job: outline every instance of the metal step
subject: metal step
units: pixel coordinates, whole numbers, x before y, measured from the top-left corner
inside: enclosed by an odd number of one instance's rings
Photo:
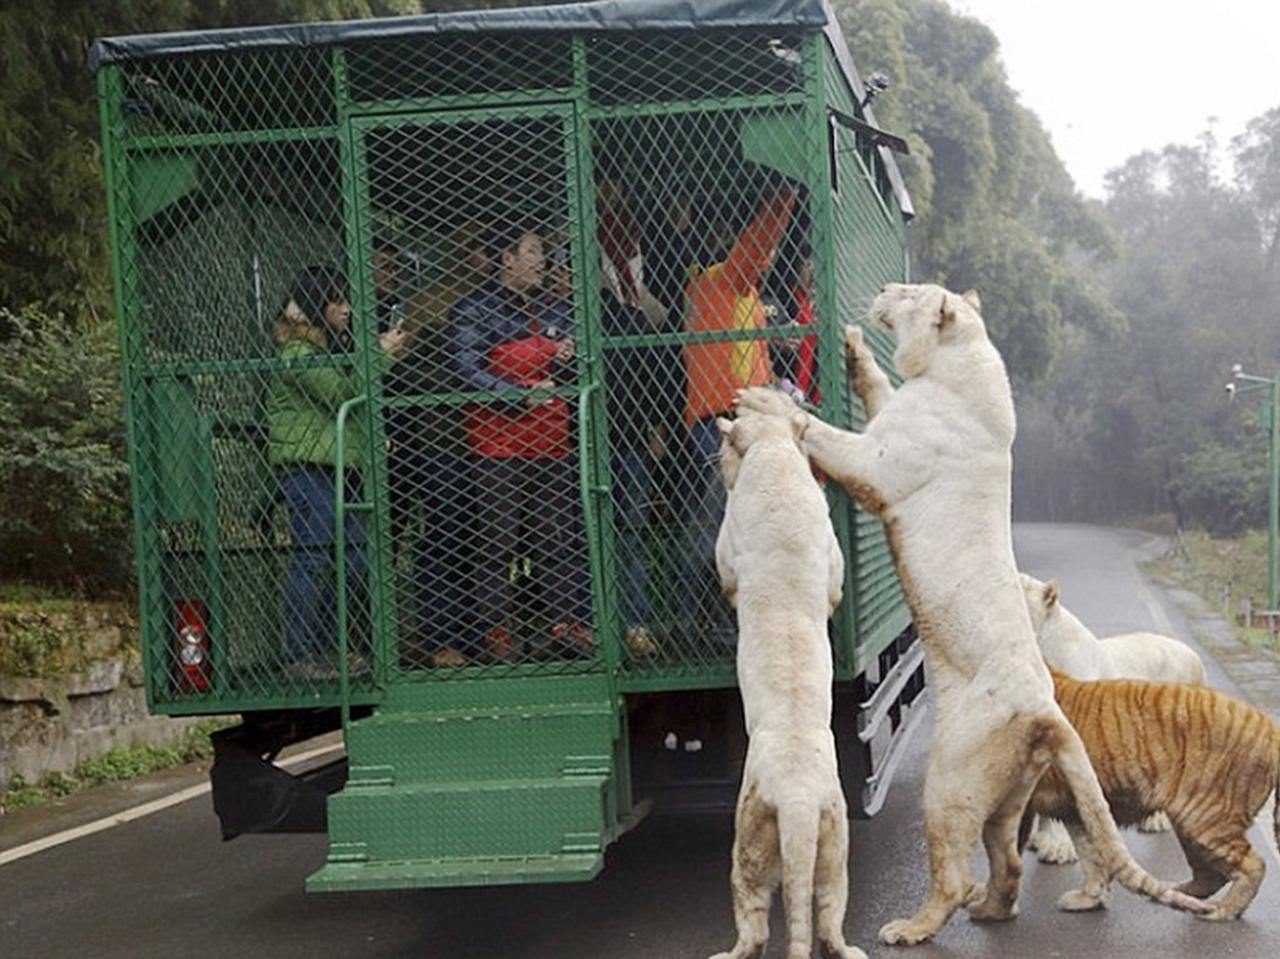
[[[330,863],[309,878],[306,887],[308,892],[327,892],[390,889],[474,886],[515,884],[588,881],[598,875],[603,865],[603,852],[597,853],[574,853],[526,858],[422,860],[372,863]]]
[[[378,715],[352,724],[348,732],[348,750],[352,758],[352,780],[404,783],[552,777],[573,770],[610,770],[616,717],[613,712],[602,704],[581,703],[552,706],[527,706]]]
[[[393,690],[377,715],[351,723],[346,734],[351,773],[345,789],[328,800],[329,863],[307,881],[311,891],[588,880],[600,871],[604,850],[631,809],[625,738],[605,682],[597,675],[460,682],[453,687],[424,685]]]

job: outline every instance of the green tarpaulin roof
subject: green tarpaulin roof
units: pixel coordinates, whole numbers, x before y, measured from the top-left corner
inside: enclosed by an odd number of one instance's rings
[[[92,70],[109,63],[173,56],[238,51],[325,46],[380,39],[400,39],[449,33],[572,32],[789,27],[822,28],[834,19],[825,0],[598,0],[584,3],[370,19],[144,35],[99,39],[90,48],[89,61]]]
[[[866,94],[828,0],[596,0],[583,3],[344,21],[140,35],[97,39],[89,50],[89,67],[94,71],[107,64],[194,55],[319,47],[385,39],[399,40],[443,34],[474,33],[655,31],[701,29],[811,28],[825,33],[855,96],[861,101]],[[909,218],[914,211],[891,151],[878,147],[903,211]],[[867,121],[875,123],[867,109]]]

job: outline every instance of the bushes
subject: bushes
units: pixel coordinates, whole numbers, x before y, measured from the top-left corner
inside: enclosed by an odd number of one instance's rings
[[[82,332],[73,332],[59,319],[53,319],[31,308],[16,314],[0,308],[0,578],[26,580],[90,595],[119,592],[127,586],[131,575],[131,532],[128,502],[128,474],[118,354],[114,328],[106,323]]]
[[[1169,492],[1186,518],[1217,536],[1234,536],[1251,527],[1266,526],[1268,504],[1267,479],[1267,451],[1265,447],[1257,448],[1211,444],[1184,455],[1178,474],[1170,484]]]

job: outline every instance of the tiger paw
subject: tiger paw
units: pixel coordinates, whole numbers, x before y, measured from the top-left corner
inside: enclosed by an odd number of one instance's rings
[[[1064,911],[1089,911],[1101,908],[1105,905],[1105,896],[1091,894],[1086,889],[1075,889],[1062,894],[1057,901],[1058,908]]]
[[[1078,856],[1068,833],[1061,823],[1055,822],[1048,825],[1044,825],[1034,833],[1027,845],[1036,851],[1038,860],[1043,863],[1058,864],[1072,863],[1078,861]]]
[[[1166,813],[1158,811],[1149,816],[1140,822],[1137,827],[1138,831],[1145,833],[1158,833],[1170,831],[1172,829],[1172,825]]]
[[[929,939],[934,935],[935,930],[913,920],[899,919],[885,924],[879,931],[879,939],[887,945],[914,945]]]
[[[1006,902],[1001,897],[990,892],[985,884],[976,884],[966,904],[966,908],[973,921],[1005,921],[1016,917],[1018,913],[1018,902]]]

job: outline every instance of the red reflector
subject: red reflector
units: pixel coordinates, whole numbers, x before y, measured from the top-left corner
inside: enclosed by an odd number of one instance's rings
[[[179,692],[206,692],[210,688],[211,668],[207,627],[207,611],[202,601],[193,599],[178,599],[175,603],[176,679]]]

